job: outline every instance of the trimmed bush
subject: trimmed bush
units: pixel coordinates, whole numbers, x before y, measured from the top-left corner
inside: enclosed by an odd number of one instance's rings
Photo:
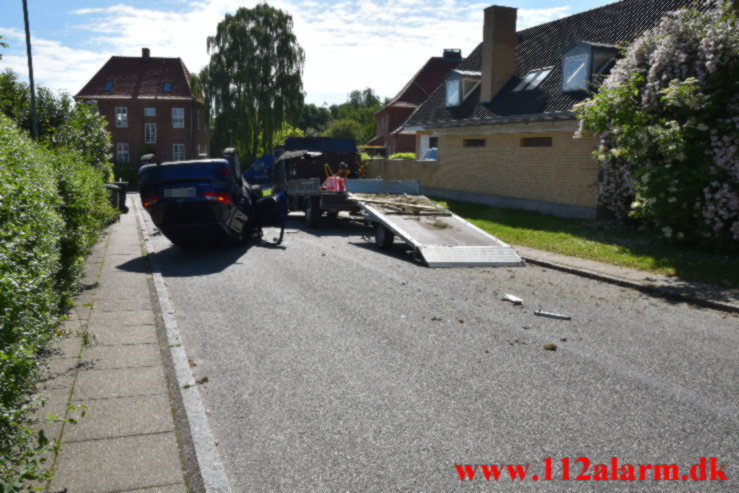
[[[58,317],[57,278],[60,268],[60,252],[59,239],[63,233],[64,223],[58,211],[61,201],[57,190],[55,173],[45,151],[20,132],[8,118],[0,116],[0,383],[0,484],[13,484],[33,473],[33,465],[25,453],[32,445],[30,431],[22,425],[24,416],[32,406],[28,395],[37,377],[36,354],[53,333]]]
[[[48,155],[57,178],[57,186],[61,201],[58,211],[64,222],[64,233],[59,239],[61,265],[56,277],[57,281],[56,287],[59,296],[60,308],[66,308],[71,306],[72,297],[78,290],[85,259],[90,250],[97,240],[101,229],[113,219],[116,213],[110,205],[108,194],[100,173],[85,162],[79,153],[63,149],[58,149]]]
[[[412,152],[404,152],[402,153],[395,153],[389,156],[389,159],[410,160],[415,160],[416,158],[416,154]]]
[[[43,436],[34,437],[25,420],[35,404],[32,394],[38,375],[37,355],[53,334],[63,310],[69,306],[80,281],[85,256],[96,241],[102,229],[116,214],[109,204],[102,176],[79,152],[62,149],[47,149],[34,142],[7,117],[0,115],[0,481],[7,491],[19,490],[28,480],[38,479],[40,473],[39,452],[44,450],[46,442]]]

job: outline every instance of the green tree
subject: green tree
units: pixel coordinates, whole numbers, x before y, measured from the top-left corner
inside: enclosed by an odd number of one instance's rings
[[[0,41],[0,48],[7,48],[8,46],[8,44],[2,41]],[[4,39],[4,36],[0,35],[0,40]],[[3,56],[0,52],[0,59],[1,61]]]
[[[332,114],[328,106],[318,106],[314,104],[305,104],[303,107],[300,119],[294,123],[295,125],[304,131],[307,135],[316,136],[325,130],[329,122],[332,118]]]
[[[213,143],[217,149],[234,143],[242,155],[249,159],[272,149],[274,133],[284,122],[298,118],[303,104],[302,77],[304,53],[292,31],[292,16],[263,2],[252,9],[240,7],[234,15],[228,15],[218,24],[216,35],[208,37],[207,45],[211,58],[206,70],[200,72],[201,84],[210,110]]]
[[[357,121],[350,119],[341,119],[337,120],[334,120],[330,122],[327,128],[321,135],[325,137],[340,138],[353,139],[356,141],[360,141],[362,136],[362,127]]]
[[[31,131],[30,95],[30,89],[27,83],[20,81],[18,75],[10,69],[6,69],[0,76],[0,111],[15,121],[18,126],[25,130]],[[74,103],[71,97],[64,93],[56,94],[47,88],[40,86],[37,89],[36,102],[39,133],[40,138],[48,137],[71,116]]]
[[[51,139],[52,144],[57,147],[63,147],[77,151],[83,156],[86,163],[100,172],[101,176],[106,180],[110,178],[112,154],[112,146],[110,133],[106,129],[106,120],[97,110],[95,106],[84,104],[79,104],[74,107],[67,119],[57,127]]]
[[[284,122],[281,128],[276,131],[273,136],[273,142],[274,146],[285,145],[287,137],[304,137],[305,133],[301,129]]]

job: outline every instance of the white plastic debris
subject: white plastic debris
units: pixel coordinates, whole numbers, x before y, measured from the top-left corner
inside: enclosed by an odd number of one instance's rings
[[[536,310],[538,311],[535,311],[535,315],[558,319],[563,320],[571,320],[571,316],[556,313],[548,312],[540,310]]]
[[[510,301],[512,303],[516,305],[520,305],[523,304],[523,299],[520,298],[511,294],[506,293],[502,299],[506,301]]]

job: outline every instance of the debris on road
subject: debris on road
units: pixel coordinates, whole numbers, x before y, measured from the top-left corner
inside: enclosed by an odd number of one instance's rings
[[[558,319],[563,320],[571,320],[571,316],[556,313],[543,311],[542,310],[538,310],[534,312],[536,316],[541,316]]]
[[[515,305],[522,305],[523,303],[523,299],[518,297],[511,294],[505,293],[502,299],[502,300],[507,301],[509,301]]]
[[[566,337],[562,337],[561,336],[560,341],[565,342],[567,341],[567,338]]]
[[[553,343],[548,344],[544,345],[544,349],[550,351],[556,351],[557,349],[557,345]]]
[[[188,359],[188,363],[191,368],[197,366],[197,363],[192,360],[193,359]]]
[[[194,381],[196,382],[195,383],[199,385],[202,384],[207,383],[208,381],[208,377],[203,377]]]
[[[462,319],[458,319],[458,323],[462,324],[463,322],[464,324],[464,320]]]
[[[441,321],[442,319],[438,317],[435,316],[431,318],[431,321]]]

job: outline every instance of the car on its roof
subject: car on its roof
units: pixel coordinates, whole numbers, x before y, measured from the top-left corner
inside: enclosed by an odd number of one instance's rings
[[[226,150],[223,158],[202,159],[160,163],[154,158],[149,158],[151,162],[142,166],[139,171],[141,200],[157,228],[176,245],[183,247],[200,246],[222,242],[240,243],[254,236],[260,229],[258,205],[261,194],[259,187],[252,187],[241,177],[238,155],[235,151]]]

